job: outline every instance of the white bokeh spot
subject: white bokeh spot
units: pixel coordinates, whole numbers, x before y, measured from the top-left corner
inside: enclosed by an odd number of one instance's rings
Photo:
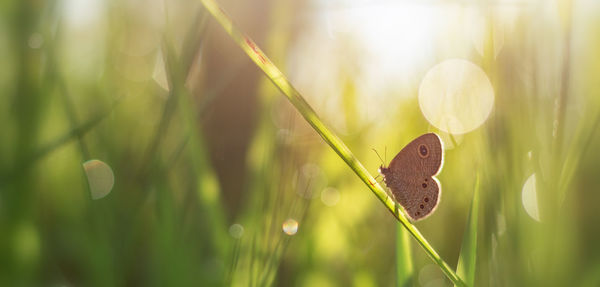
[[[463,134],[471,131],[481,126],[490,115],[494,102],[494,92],[490,80],[481,68],[469,61],[461,59],[449,59],[431,68],[422,80],[419,90],[419,102],[422,113],[429,122],[438,129],[451,134]]]
[[[540,220],[537,197],[536,180],[536,175],[532,174],[526,181],[523,186],[522,191],[522,203],[525,210],[530,217],[539,222]]]
[[[95,200],[100,199],[108,195],[112,189],[114,184],[114,175],[112,170],[110,166],[102,161],[95,159],[83,162],[83,167],[86,175],[90,190],[92,198]]]

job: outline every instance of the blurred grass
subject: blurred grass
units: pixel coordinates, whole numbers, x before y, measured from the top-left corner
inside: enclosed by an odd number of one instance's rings
[[[461,246],[461,250],[457,267],[457,274],[463,278],[468,286],[474,286],[476,271],[477,247],[478,220],[479,214],[479,191],[480,185],[479,176],[478,176],[475,183],[471,205],[467,221],[467,226],[463,235],[463,242]]]

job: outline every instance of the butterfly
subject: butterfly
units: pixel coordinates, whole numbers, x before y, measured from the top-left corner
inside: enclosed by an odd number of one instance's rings
[[[438,174],[441,170],[443,162],[443,149],[442,142],[439,136],[434,133],[427,133],[417,138],[404,147],[394,158],[390,163],[388,167],[381,166],[379,171],[383,176],[385,183],[391,191],[397,201],[404,209],[408,215],[414,222],[425,218],[435,210],[439,203],[441,196],[441,184],[434,176]]]

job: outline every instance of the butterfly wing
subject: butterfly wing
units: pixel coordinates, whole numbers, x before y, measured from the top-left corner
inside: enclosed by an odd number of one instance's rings
[[[433,176],[439,173],[442,165],[443,153],[442,143],[439,137],[433,133],[428,133],[417,138],[400,151],[396,157],[391,162],[389,167],[382,170],[386,184],[389,187],[397,201],[402,205],[410,217],[414,220],[423,219],[434,211],[438,204],[441,192],[440,184]]]

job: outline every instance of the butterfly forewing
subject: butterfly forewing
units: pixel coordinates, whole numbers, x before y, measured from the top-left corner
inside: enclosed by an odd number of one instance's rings
[[[402,171],[401,175],[422,175],[435,176],[440,170],[442,165],[443,153],[442,143],[439,137],[433,133],[429,133],[421,136],[411,142],[401,150],[391,162],[389,166],[390,169]]]

